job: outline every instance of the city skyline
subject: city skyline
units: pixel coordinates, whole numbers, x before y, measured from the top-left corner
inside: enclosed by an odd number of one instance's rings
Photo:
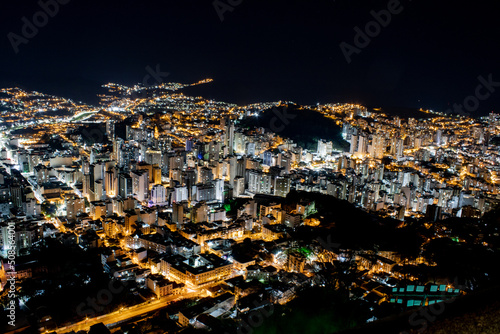
[[[242,0],[125,1],[25,0],[0,3],[0,210],[0,307],[0,333],[89,334],[142,334],[209,333],[239,334],[470,333],[499,332],[500,267],[500,70],[496,6],[486,3],[463,5],[406,0],[349,1],[337,0],[246,1]]]
[[[480,290],[495,284],[497,252],[490,253],[497,245],[499,114],[491,113],[485,117],[420,110],[417,117],[403,118],[357,104],[336,103],[300,105],[287,100],[239,105],[183,94],[186,88],[210,85],[210,78],[187,84],[169,82],[164,72],[155,85],[149,80],[131,87],[113,83],[104,84],[96,107],[60,97],[13,88],[2,89],[0,135],[0,229],[3,264],[0,269],[3,304],[11,314],[11,326],[28,323],[30,328],[65,333],[100,330],[107,333],[103,325],[125,331],[142,323],[170,332],[193,327],[239,333],[249,329],[265,331],[274,329],[316,333],[352,328],[331,315],[350,304],[351,321],[381,326],[376,320],[399,313],[402,323],[388,323],[401,331],[441,325],[420,312],[440,315],[433,304],[448,303],[457,307]],[[57,279],[58,265],[76,259],[87,265],[62,270],[75,275],[70,279]],[[298,322],[304,307],[324,309],[315,317]],[[149,323],[149,315],[167,311],[171,314],[162,324]],[[65,292],[59,295],[53,285],[58,283]],[[30,308],[43,308],[38,314],[30,314]],[[72,285],[81,284],[83,289],[77,293]],[[405,310],[415,310],[407,320]],[[348,292],[348,302],[339,296]]]

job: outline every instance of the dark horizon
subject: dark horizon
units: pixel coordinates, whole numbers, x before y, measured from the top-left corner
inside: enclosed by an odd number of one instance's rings
[[[171,73],[164,81],[191,83],[209,77],[215,82],[189,89],[197,95],[238,104],[283,100],[304,104],[339,102],[354,102],[381,107],[425,108],[443,111],[455,103],[462,104],[467,97],[475,94],[479,75],[486,79],[490,74],[495,82],[500,81],[498,58],[500,53],[496,39],[499,28],[494,25],[495,14],[492,5],[459,6],[424,2],[401,1],[398,10],[370,41],[368,45],[351,54],[349,64],[340,47],[341,42],[354,46],[355,27],[365,28],[365,24],[375,20],[371,11],[387,10],[391,1],[349,3],[345,1],[321,1],[312,5],[304,1],[242,2],[223,13],[221,21],[212,1],[187,1],[180,3],[171,1],[140,3],[136,1],[84,2],[61,0],[58,11],[26,44],[20,43],[16,54],[8,36],[10,32],[22,37],[23,16],[30,21],[41,8],[37,1],[4,2],[0,8],[2,15],[2,48],[0,82],[2,87],[20,86],[27,89],[92,102],[102,84],[113,82],[129,85],[142,82],[147,73],[146,67],[155,68],[158,64],[162,71]],[[481,101],[471,114],[475,116],[498,110],[500,94],[493,92],[488,98]]]

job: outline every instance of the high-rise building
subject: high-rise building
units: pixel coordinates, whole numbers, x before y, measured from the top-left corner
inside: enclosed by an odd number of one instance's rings
[[[191,152],[193,148],[193,142],[192,138],[190,138],[186,140],[185,149],[187,152]]]
[[[24,186],[23,186],[19,184],[16,184],[10,187],[11,200],[15,208],[22,208],[24,200],[25,200],[24,195]]]
[[[214,181],[215,195],[215,200],[216,200],[221,203],[224,201],[224,181],[221,179],[217,179]]]
[[[115,170],[111,169],[106,171],[105,176],[106,174],[105,181],[105,191],[107,196],[111,197],[115,197],[117,194],[117,190],[116,188],[117,184]]]
[[[245,188],[244,178],[242,177],[237,177],[234,179],[234,183],[233,196],[236,197],[240,196],[240,195],[244,194]]]
[[[66,218],[70,221],[75,221],[78,214],[86,212],[85,211],[85,202],[84,198],[79,198],[75,196],[67,196],[65,197],[66,209]]]
[[[94,181],[94,199],[95,201],[99,201],[104,200],[106,196],[104,188],[103,180],[101,179]]]
[[[208,183],[213,180],[213,176],[212,169],[211,169],[207,167],[199,167],[198,170],[198,178],[197,182],[200,183],[204,184]]]
[[[112,141],[113,141],[115,137],[115,121],[113,120],[108,120],[106,123],[106,134],[111,142]]]
[[[372,141],[372,149],[371,156],[376,159],[382,159],[384,155],[385,151],[385,138],[381,135],[374,135]]]
[[[145,170],[130,171],[130,176],[132,179],[132,190],[135,198],[139,201],[143,201],[147,200],[149,193],[149,171]]]
[[[270,166],[272,166],[272,153],[270,151],[266,151],[262,153],[263,165]]]
[[[365,154],[366,152],[367,147],[368,143],[367,138],[364,134],[362,134],[358,136],[358,140],[356,153],[361,154]]]
[[[287,195],[290,191],[290,179],[287,177],[276,177],[275,182],[274,193],[275,191],[275,196],[286,197]]]
[[[215,200],[215,188],[213,184],[209,184],[205,185],[200,185],[196,186],[195,199],[197,202],[206,201],[211,201]]]
[[[237,157],[235,156],[231,156],[229,159],[229,181],[232,187],[234,187],[234,179],[238,176],[237,173],[237,167],[238,169],[237,162]]]
[[[261,176],[261,172],[256,170],[250,170],[248,173],[248,191],[255,194],[260,192],[260,188]]]
[[[155,185],[152,187],[151,194],[151,202],[155,205],[161,205],[165,204],[165,196],[166,192],[164,187],[161,185]]]
[[[179,202],[180,203],[173,203],[172,206],[172,222],[177,224],[179,226],[183,223],[184,209],[183,204]]]
[[[119,196],[123,198],[126,198],[132,195],[133,193],[132,179],[131,176],[123,173],[122,172],[119,176]]]
[[[350,144],[350,149],[349,153],[352,154],[356,153],[357,152],[358,144],[358,136],[356,135],[351,135]]]
[[[234,123],[230,120],[228,124],[226,125],[227,127],[226,131],[227,141],[227,145],[229,149],[229,155],[233,155],[234,151],[235,141],[235,137],[234,130],[235,132]]]
[[[120,138],[114,138],[113,143],[113,160],[115,160],[118,167],[123,167],[124,163],[123,158],[123,149],[122,151],[123,140]]]
[[[181,186],[179,185],[175,187],[174,190],[172,201],[175,203],[179,203],[183,201],[187,201],[188,199],[188,191],[186,186]]]
[[[324,140],[318,140],[317,152],[318,156],[323,157],[325,157],[332,152],[333,148],[333,146],[332,142],[328,142]]]
[[[442,143],[442,129],[438,129],[436,133],[436,138],[435,140],[436,146],[440,146]]]

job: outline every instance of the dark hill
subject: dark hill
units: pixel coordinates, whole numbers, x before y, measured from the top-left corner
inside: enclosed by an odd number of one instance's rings
[[[258,117],[252,116],[245,118],[239,125],[243,127],[262,127],[270,130],[283,137],[291,139],[299,145],[304,148],[315,151],[317,148],[317,140],[324,139],[333,142],[333,149],[348,150],[349,144],[341,138],[341,128],[332,120],[323,116],[321,113],[313,110],[306,109],[298,105],[289,105],[277,107],[263,111]]]

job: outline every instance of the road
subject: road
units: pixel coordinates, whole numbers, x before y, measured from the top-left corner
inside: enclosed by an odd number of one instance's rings
[[[57,333],[67,333],[72,331],[77,332],[83,330],[88,331],[92,325],[100,323],[107,325],[124,321],[159,309],[166,306],[169,303],[176,300],[195,297],[201,293],[198,292],[194,292],[179,296],[179,295],[168,296],[148,303],[144,303],[137,305],[118,311],[92,318],[67,326],[59,328],[54,331]]]

